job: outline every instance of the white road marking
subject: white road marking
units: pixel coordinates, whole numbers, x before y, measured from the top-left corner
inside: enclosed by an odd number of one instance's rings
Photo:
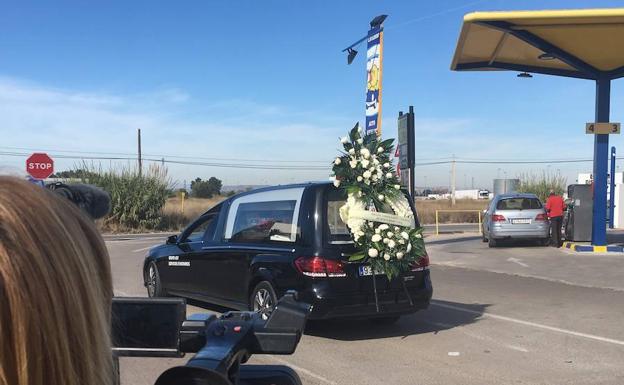
[[[466,326],[458,325],[460,326],[440,322],[424,321],[424,322],[448,329],[457,329],[466,335],[481,341],[484,341],[488,343],[494,344],[513,350],[524,352],[528,352],[528,350],[522,347],[517,346],[504,343],[497,340],[493,338],[469,331]]]
[[[133,253],[145,251],[150,249],[151,248],[156,246],[160,244],[155,244],[153,245],[152,245],[138,249],[134,250],[132,250]]]
[[[504,316],[494,314],[485,312],[481,312],[472,310],[457,306],[450,305],[431,302],[431,305],[467,313],[480,316],[489,317],[495,319],[514,323],[537,328],[574,336],[618,345],[624,345],[624,341],[575,331],[536,323]]]
[[[524,263],[520,260],[516,258],[511,257],[507,259],[507,261],[515,263],[526,268],[530,267],[529,266],[528,264]]]
[[[448,352],[448,356],[459,356],[460,354],[460,352]]]
[[[320,381],[328,384],[337,385],[337,383],[317,374],[310,371],[306,369],[293,364],[290,362],[272,355],[270,355],[271,359],[281,363],[281,364],[286,365],[294,369],[295,371],[306,374],[308,376],[316,379]]]

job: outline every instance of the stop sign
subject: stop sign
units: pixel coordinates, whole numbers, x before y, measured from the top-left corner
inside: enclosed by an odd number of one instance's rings
[[[34,153],[26,159],[26,171],[32,178],[37,179],[45,179],[49,177],[54,171],[53,164],[53,160],[45,153]]]

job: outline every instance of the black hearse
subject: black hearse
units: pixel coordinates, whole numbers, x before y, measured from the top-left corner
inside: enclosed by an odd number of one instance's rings
[[[428,307],[432,294],[428,257],[422,258],[405,276],[389,281],[384,274],[373,275],[362,263],[349,263],[348,258],[355,250],[347,226],[340,220],[339,209],[346,200],[346,193],[329,183],[309,183],[262,188],[233,196],[209,210],[192,223],[179,235],[168,237],[166,244],[151,248],[144,262],[144,282],[150,297],[177,296],[241,310],[250,309],[268,314],[277,300],[288,290],[297,290],[300,300],[313,304],[311,319],[346,317],[365,317],[388,322],[396,321],[400,316]],[[373,278],[376,282],[378,311],[375,301]]]

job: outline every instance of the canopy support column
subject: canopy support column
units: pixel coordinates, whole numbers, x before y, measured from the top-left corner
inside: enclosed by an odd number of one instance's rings
[[[592,244],[598,246],[603,246],[607,244],[606,235],[607,181],[609,157],[609,134],[596,134],[594,140],[593,179],[594,186],[593,203]],[[607,77],[601,76],[596,81],[596,95],[595,118],[595,122],[609,122],[610,108],[610,87],[611,79]]]

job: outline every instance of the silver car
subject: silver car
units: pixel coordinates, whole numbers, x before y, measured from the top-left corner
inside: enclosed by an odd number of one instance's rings
[[[533,239],[539,242],[543,245],[547,245],[549,241],[549,236],[550,224],[548,220],[547,214],[540,200],[536,195],[527,193],[511,193],[498,195],[494,197],[484,214],[484,219],[482,224],[483,242],[488,242],[490,247],[496,247],[501,240],[508,239]]]

